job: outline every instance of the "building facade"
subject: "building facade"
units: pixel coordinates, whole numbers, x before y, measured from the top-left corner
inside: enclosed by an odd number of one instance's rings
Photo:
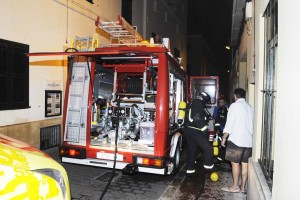
[[[100,30],[95,27],[95,21],[99,15],[102,21],[117,21],[119,15],[132,16],[132,24],[138,26],[138,32],[142,34],[145,39],[149,40],[152,35],[152,32],[164,37],[170,38],[171,53],[177,52],[177,57],[182,57],[183,64],[185,67],[186,53],[186,24],[182,21],[186,20],[186,4],[181,0],[160,1],[144,0],[87,0],[50,0],[38,1],[32,0],[24,1],[13,0],[1,2],[0,15],[1,17],[0,24],[2,28],[0,34],[0,42],[5,42],[0,44],[0,82],[2,86],[0,94],[0,133],[16,138],[36,147],[40,149],[41,143],[41,133],[44,128],[55,126],[62,131],[62,114],[50,115],[47,110],[49,102],[48,91],[57,91],[62,92],[54,95],[60,95],[62,104],[57,106],[63,111],[64,93],[67,76],[67,57],[60,56],[42,57],[30,57],[27,75],[27,82],[23,81],[27,88],[26,103],[20,107],[15,106],[9,107],[11,99],[7,95],[18,98],[5,84],[10,84],[7,78],[14,80],[14,75],[8,68],[9,73],[2,69],[7,64],[3,64],[5,60],[16,60],[14,59],[6,59],[2,50],[6,43],[14,45],[15,44],[26,46],[27,52],[61,52],[72,46],[72,39],[77,36],[82,37],[95,36],[98,40],[100,45],[110,43],[109,37]],[[11,88],[17,91],[23,85],[16,81],[16,86]],[[26,60],[26,55],[21,58]],[[7,92],[2,92],[4,87]],[[14,48],[12,52],[18,49]],[[4,100],[7,104],[3,104]]]
[[[94,1],[94,4],[87,1],[79,0],[72,1],[62,0],[57,0],[35,1],[34,0],[24,1],[12,0],[1,3],[0,13],[1,17],[0,24],[1,28],[0,38],[9,41],[25,44],[29,46],[29,52],[49,52],[62,51],[71,46],[72,39],[76,36],[83,37],[96,35],[99,39],[100,43],[107,43],[108,39],[96,33],[95,20],[98,15],[107,20],[114,20],[117,16],[121,14],[121,0],[111,1],[107,0],[101,1]],[[0,133],[8,135],[17,138],[38,148],[40,147],[40,128],[62,124],[62,115],[51,117],[45,117],[46,112],[45,103],[46,99],[44,91],[53,89],[62,91],[62,103],[63,99],[67,72],[67,62],[66,57],[59,56],[55,57],[29,57],[29,106],[22,109],[4,109],[0,111]],[[51,89],[51,85],[56,85]]]
[[[253,145],[253,154],[249,161],[248,191],[247,193],[248,199],[300,199],[300,195],[297,191],[297,184],[300,177],[296,170],[300,163],[297,158],[297,147],[300,136],[296,132],[299,118],[297,114],[300,109],[298,105],[299,94],[295,90],[297,87],[297,78],[300,71],[299,67],[300,62],[297,58],[298,52],[299,37],[300,29],[297,25],[297,8],[300,3],[297,1],[288,1],[268,0],[258,1],[255,0],[251,1],[244,1],[243,7],[245,11],[242,16],[242,25],[237,29],[233,25],[232,30],[232,36],[235,36],[239,30],[239,38],[232,38],[233,53],[233,63],[231,73],[232,92],[237,87],[245,88],[247,92],[247,99],[250,104],[254,106],[255,111]],[[233,9],[235,13],[240,7],[237,1],[234,1]]]
[[[138,31],[143,35],[145,39],[149,40],[150,37],[155,37],[155,34],[161,38],[169,38],[170,44],[170,50],[173,55],[182,59],[182,64],[185,70],[186,69],[187,55],[187,43],[186,39],[187,35],[187,2],[184,0],[132,0],[132,19],[132,24],[137,26]]]
[[[188,64],[189,66],[187,71],[189,75],[200,76],[207,76],[213,74],[208,70],[213,69],[216,67],[214,62],[213,61],[213,54],[209,46],[201,34],[196,34],[194,35],[189,35],[187,39],[188,43]]]

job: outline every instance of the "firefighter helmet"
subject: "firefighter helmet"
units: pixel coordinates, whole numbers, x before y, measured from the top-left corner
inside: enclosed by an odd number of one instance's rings
[[[196,98],[201,100],[206,104],[210,104],[211,102],[211,97],[205,92],[200,92],[202,93],[198,93],[196,97]]]

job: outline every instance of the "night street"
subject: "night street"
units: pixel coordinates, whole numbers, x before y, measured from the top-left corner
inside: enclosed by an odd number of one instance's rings
[[[294,90],[299,85],[300,63],[299,55],[300,29],[297,15],[300,1],[258,0],[36,0],[2,0],[0,10],[0,121],[0,200],[189,200],[265,200],[300,199],[299,186],[300,175],[295,170],[300,164],[295,157],[299,144],[300,134],[294,134],[298,127],[300,108],[299,103],[300,93]]]
[[[130,176],[126,175],[122,175],[122,173],[120,170],[116,170],[115,176],[106,194],[105,193],[104,199],[142,199],[146,200],[155,199],[159,199],[163,195],[165,191],[172,182],[176,176],[165,176],[152,174],[140,173],[137,175]],[[68,174],[70,183],[72,199],[89,200],[94,200],[99,199],[110,177],[111,169],[100,168],[80,165],[72,164],[62,163]],[[45,152],[50,155],[56,160],[61,163],[60,159],[58,156],[58,148],[53,148]]]
[[[115,176],[103,199],[108,200],[136,200],[140,199],[147,200],[168,200],[172,199],[181,200],[192,200],[197,199],[204,200],[208,199],[221,200],[231,200],[235,199],[242,200],[246,200],[246,195],[239,193],[226,193],[220,190],[222,187],[231,183],[231,176],[229,164],[218,165],[220,179],[216,182],[211,181],[208,177],[204,178],[204,173],[201,167],[201,159],[199,157],[196,172],[196,176],[192,177],[186,177],[184,159],[186,153],[183,150],[183,155],[181,159],[181,163],[180,172],[176,175],[167,175],[165,176],[152,174],[142,173],[130,176],[122,174],[121,170],[116,170]],[[58,147],[44,151],[64,166],[68,174],[71,190],[72,199],[77,200],[98,200],[100,197],[110,177],[111,169],[93,167],[81,165],[62,163],[58,155]]]

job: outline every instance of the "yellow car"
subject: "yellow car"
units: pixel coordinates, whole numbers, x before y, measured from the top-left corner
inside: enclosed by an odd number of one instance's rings
[[[1,134],[0,135],[0,200],[18,200],[22,199],[35,200],[43,200],[47,199],[52,200],[61,199],[66,200],[70,199],[70,191],[68,178],[65,169],[58,163],[46,154],[24,143]]]

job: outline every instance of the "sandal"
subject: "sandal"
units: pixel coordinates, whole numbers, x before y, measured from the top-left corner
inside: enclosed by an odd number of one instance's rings
[[[223,191],[231,193],[239,193],[240,191],[240,189],[234,190],[232,190],[228,187],[223,187],[222,190]]]
[[[242,190],[241,188],[241,184],[239,187],[240,188],[240,192],[244,194],[247,194],[247,190],[246,189]]]
[[[247,194],[247,191],[245,190],[240,190],[241,193],[246,194]]]

